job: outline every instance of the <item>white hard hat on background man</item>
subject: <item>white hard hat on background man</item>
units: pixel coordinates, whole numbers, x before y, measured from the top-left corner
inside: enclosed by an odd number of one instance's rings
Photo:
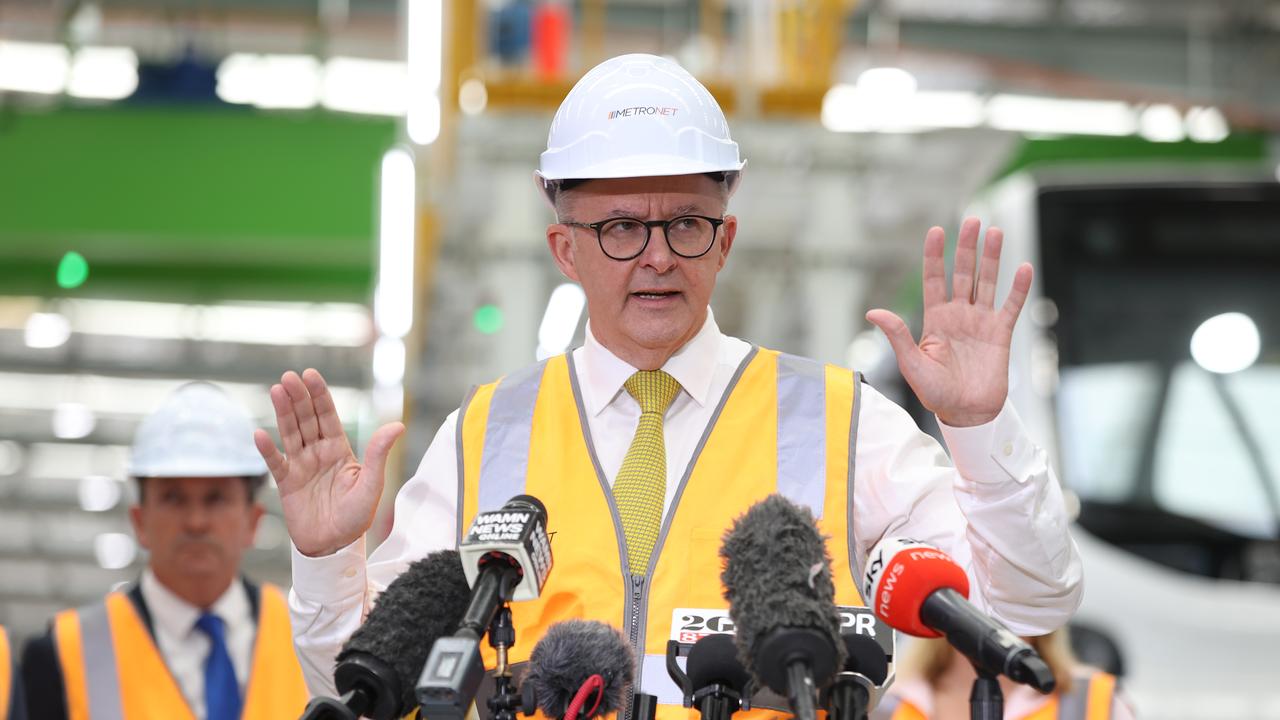
[[[250,477],[264,475],[268,470],[253,441],[254,426],[246,411],[222,389],[208,382],[191,382],[179,387],[159,407],[142,421],[135,435],[127,471],[131,477]]]
[[[550,129],[546,151],[541,154],[538,177],[549,200],[562,180],[724,173],[730,194],[746,161],[740,160],[738,145],[732,140],[723,112],[709,91],[679,64],[661,57],[647,54],[630,54],[611,58],[591,69],[576,83],[558,109]]]

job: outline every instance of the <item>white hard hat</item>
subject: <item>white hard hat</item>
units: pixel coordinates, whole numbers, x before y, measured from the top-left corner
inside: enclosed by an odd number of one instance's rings
[[[268,470],[253,441],[254,426],[245,410],[220,388],[207,382],[192,382],[179,387],[154,411],[143,420],[135,435],[127,471],[132,477],[235,477],[264,475]]]
[[[730,192],[735,188],[738,175],[746,163],[740,159],[738,145],[731,139],[724,113],[708,90],[681,66],[670,60],[650,54],[630,54],[611,58],[591,69],[576,83],[558,109],[550,129],[546,151],[541,154],[538,177],[550,198],[560,180],[679,175],[721,172],[726,173]]]

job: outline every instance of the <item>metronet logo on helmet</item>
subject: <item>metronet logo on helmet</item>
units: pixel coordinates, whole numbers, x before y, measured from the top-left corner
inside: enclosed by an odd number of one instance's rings
[[[607,119],[611,120],[620,117],[629,117],[643,115],[653,115],[674,116],[679,108],[673,107],[637,106],[608,112]]]

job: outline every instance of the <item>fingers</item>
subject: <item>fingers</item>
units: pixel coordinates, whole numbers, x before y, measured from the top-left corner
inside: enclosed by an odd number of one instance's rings
[[[310,444],[316,442],[320,436],[317,414],[310,393],[299,375],[292,371],[288,371],[281,377],[281,384],[284,388],[292,405],[303,444]]]
[[[301,452],[303,445],[302,436],[299,429],[293,405],[285,389],[279,384],[274,384],[270,389],[270,395],[273,407],[276,415],[277,427],[279,431],[285,454],[291,456]]]
[[[1027,298],[1034,274],[1032,266],[1028,263],[1024,263],[1017,268],[1010,292],[1001,309],[1001,316],[1010,332],[1017,320]]]
[[[321,437],[332,438],[343,436],[344,432],[334,401],[321,374],[316,369],[308,368],[302,374],[301,378],[306,389],[309,393],[315,412]]]
[[[375,431],[366,447],[364,462],[365,469],[378,478],[384,477],[386,463],[390,450],[394,443],[405,431],[405,426],[399,422],[393,422],[379,428]]]
[[[880,329],[885,335],[897,356],[900,366],[914,361],[915,355],[919,350],[909,328],[901,318],[892,312],[881,309],[875,309],[868,312],[865,317],[871,323]]]
[[[1003,237],[1003,231],[996,227],[991,227],[987,231],[983,245],[981,262],[979,266],[979,273],[975,298],[975,303],[986,308],[992,308],[994,304]]]
[[[942,228],[936,226],[929,229],[926,235],[924,247],[923,274],[923,293],[924,307],[928,308],[943,303],[947,301],[945,262],[944,256],[945,234]]]
[[[980,226],[980,221],[976,218],[969,217],[963,221],[959,232],[954,262],[952,296],[954,300],[972,301],[974,292],[974,280],[977,258],[977,243]]]
[[[256,429],[253,436],[256,447],[266,463],[269,471],[278,484],[288,475],[288,461],[275,445],[269,434],[264,429]]]

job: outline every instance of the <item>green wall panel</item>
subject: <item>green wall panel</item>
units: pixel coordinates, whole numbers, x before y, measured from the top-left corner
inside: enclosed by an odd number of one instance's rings
[[[370,287],[376,227],[377,176],[381,155],[396,139],[395,121],[322,113],[265,113],[228,108],[112,108],[97,109],[9,110],[0,111],[0,293],[164,298],[202,300],[226,297],[365,301]],[[54,280],[57,261],[69,249],[82,253],[90,263],[90,279],[75,291],[60,291]]]

